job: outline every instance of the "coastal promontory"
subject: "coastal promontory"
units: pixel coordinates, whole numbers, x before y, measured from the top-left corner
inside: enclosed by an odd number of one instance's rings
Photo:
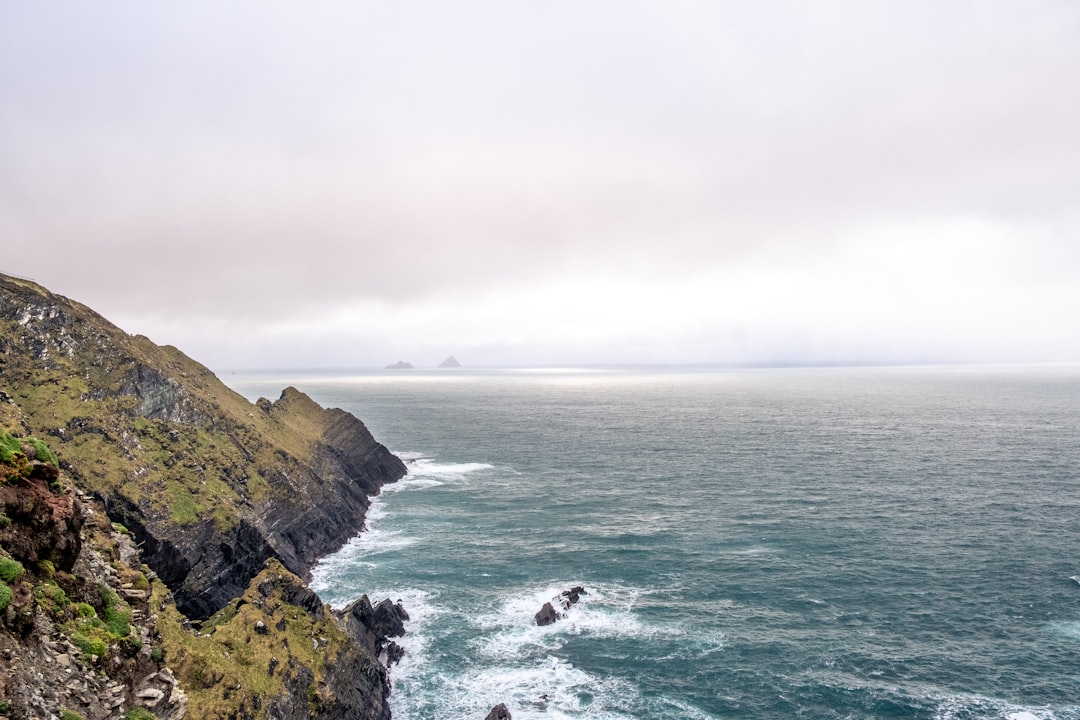
[[[32,667],[10,666],[0,675],[0,707],[20,708],[27,718],[70,710],[89,720],[123,715],[116,708],[159,706],[163,717],[183,717],[187,703],[169,701],[172,692],[199,704],[198,718],[333,717],[388,719],[386,669],[376,655],[384,640],[375,630],[355,631],[303,584],[315,562],[361,530],[372,494],[406,474],[404,464],[373,438],[360,420],[340,410],[324,409],[294,387],[253,405],[177,349],[127,334],[92,310],[29,281],[0,275],[0,429],[17,449],[4,459],[20,464],[40,448],[52,464],[35,461],[40,481],[11,470],[1,486],[8,508],[31,508],[21,516],[0,518],[23,534],[0,534],[0,563],[17,563],[22,570],[3,582],[14,598],[0,618],[0,652],[64,658],[88,680],[68,690],[40,686]],[[79,612],[122,618],[139,631],[101,635],[90,650],[77,650]],[[52,532],[58,540],[39,552],[15,543],[58,509],[69,508],[70,523]],[[166,680],[138,688],[136,671]],[[103,693],[117,701],[95,711]],[[54,597],[47,609],[40,597]]]

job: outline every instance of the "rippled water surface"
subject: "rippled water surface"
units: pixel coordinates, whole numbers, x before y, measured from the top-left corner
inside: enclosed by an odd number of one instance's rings
[[[1075,369],[916,369],[389,371],[353,373],[222,374],[226,381],[253,400],[294,384],[324,405],[344,408],[362,418],[378,439],[408,461],[410,474],[377,499],[365,533],[316,568],[315,587],[327,602],[341,606],[363,593],[403,600],[410,613],[405,660],[393,670],[392,709],[397,720],[480,720],[495,703],[506,702],[516,720],[567,718],[623,719],[760,718],[1080,718],[1080,372]],[[590,593],[557,624],[538,628],[531,618],[544,602],[574,584]]]

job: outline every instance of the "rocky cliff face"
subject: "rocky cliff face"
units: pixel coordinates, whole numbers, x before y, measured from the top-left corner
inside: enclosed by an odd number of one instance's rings
[[[288,570],[304,577],[314,560],[340,546],[361,528],[370,495],[404,475],[405,466],[374,439],[359,420],[339,410],[324,410],[296,389],[286,389],[277,401],[251,404],[222,384],[211,372],[173,348],[156,346],[146,338],[128,335],[86,307],[27,282],[0,276],[0,387],[22,407],[32,432],[48,437],[76,481],[101,497],[109,510],[146,545],[146,561],[174,591],[180,609],[193,618],[205,618],[243,591],[268,558],[279,558]]]
[[[188,700],[165,663],[155,619],[149,608],[150,580],[142,571],[132,539],[109,521],[98,502],[80,493],[59,469],[54,455],[42,441],[19,436],[26,420],[7,396],[0,398],[0,716],[18,718],[52,718],[66,711],[88,720],[118,717],[126,711],[153,709],[158,720],[177,720],[185,714]]]
[[[315,559],[334,550],[361,529],[371,494],[405,474],[405,466],[374,439],[360,421],[341,410],[324,410],[301,392],[288,387],[276,401],[248,402],[180,352],[125,333],[88,308],[26,281],[0,276],[0,429],[46,439],[72,491],[59,493],[49,486],[0,488],[1,499],[26,506],[20,522],[36,523],[56,541],[43,552],[70,572],[101,549],[86,546],[77,521],[95,505],[142,550],[128,561],[103,559],[103,566],[143,567],[147,590],[130,607],[156,619],[145,631],[162,654],[152,672],[178,683],[200,708],[200,717],[329,717],[386,719],[387,672],[376,656],[386,645],[379,631],[356,632],[358,621],[334,616],[302,583]],[[165,680],[142,689],[128,681],[122,693],[130,705],[141,690],[160,701]],[[0,555],[22,552],[13,535],[0,537]],[[184,715],[181,707],[164,703],[170,718]],[[40,707],[60,707],[28,690]],[[56,638],[42,647],[65,649]],[[196,634],[189,621],[205,621]],[[31,630],[19,643],[43,634]],[[101,700],[88,685],[87,698]]]

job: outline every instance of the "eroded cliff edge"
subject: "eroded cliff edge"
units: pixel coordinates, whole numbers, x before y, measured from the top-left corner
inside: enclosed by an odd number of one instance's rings
[[[128,335],[90,309],[26,281],[0,276],[0,384],[25,413],[29,432],[47,438],[76,483],[103,498],[110,514],[131,529],[144,548],[144,559],[176,594],[178,607],[191,618],[205,618],[242,593],[267,559],[277,557],[288,570],[305,578],[315,559],[336,549],[361,529],[371,494],[406,474],[404,464],[373,438],[361,421],[340,410],[325,410],[295,389],[286,389],[277,401],[252,404],[219,381],[209,370],[171,347],[159,347],[145,337]]]
[[[210,371],[171,347],[162,347],[141,336],[130,336],[88,308],[25,280],[0,275],[0,400],[19,409],[17,427],[8,422],[9,432],[46,439],[73,489],[130,532],[141,553],[138,560],[163,595],[152,603],[164,628],[162,645],[174,648],[180,676],[206,697],[221,697],[220,717],[317,717],[388,717],[386,672],[373,655],[371,637],[328,615],[316,598],[294,604],[315,559],[337,548],[361,529],[370,496],[405,474],[405,466],[372,436],[358,419],[340,410],[325,410],[294,388],[285,389],[277,400],[251,403],[222,384]],[[329,639],[327,651],[306,656],[279,652],[267,666],[251,669],[264,660],[255,649],[266,636],[279,645],[298,622],[306,635]],[[206,620],[217,641],[181,628],[188,620]],[[227,690],[234,679],[240,686],[258,681],[261,691]]]

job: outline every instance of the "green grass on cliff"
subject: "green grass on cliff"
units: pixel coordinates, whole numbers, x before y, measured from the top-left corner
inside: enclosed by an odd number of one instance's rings
[[[18,438],[0,429],[0,462],[11,464],[15,461],[17,455],[24,455],[22,445],[32,445],[37,460],[58,465],[57,458],[43,441],[33,437]]]
[[[4,557],[0,559],[0,580],[9,583],[15,582],[25,571],[21,563],[11,558]]]
[[[102,606],[100,612],[88,603],[68,604],[62,613],[68,619],[59,627],[82,652],[85,658],[104,658],[109,656],[114,647],[128,653],[137,652],[142,643],[131,631],[132,610],[126,602],[118,598],[115,591],[103,584],[99,589]],[[49,600],[55,601],[57,592],[53,590]],[[38,597],[39,604],[46,610],[50,610]],[[48,592],[42,591],[40,595],[46,596]]]
[[[24,444],[31,446],[36,459],[41,461],[58,465],[58,460],[45,443],[33,437],[20,438],[0,429],[0,464],[7,466],[0,469],[0,481],[11,480],[19,476],[27,477],[31,468],[28,458],[23,451]]]
[[[294,479],[302,478],[324,428],[322,411],[291,413],[282,419],[263,411],[224,385],[212,372],[171,346],[157,346],[145,337],[128,335],[85,307],[29,283],[12,281],[11,295],[27,306],[61,309],[63,329],[48,320],[20,324],[13,315],[0,320],[0,347],[5,347],[4,388],[20,409],[27,426],[49,437],[77,484],[106,496],[120,493],[149,518],[167,519],[181,526],[210,520],[223,531],[236,526],[238,508],[286,499],[296,502]],[[149,418],[142,415],[143,396],[135,389],[138,381],[159,373],[167,387],[190,412],[182,423]],[[53,349],[45,358],[40,348]]]
[[[327,667],[353,643],[331,619],[316,620],[306,610],[284,602],[279,587],[267,598],[257,590],[260,583],[275,577],[285,577],[299,583],[278,561],[270,560],[260,574],[252,580],[246,593],[202,624],[199,634],[182,628],[182,617],[168,599],[168,590],[158,581],[153,582],[152,607],[160,608],[158,626],[167,660],[189,696],[190,706],[199,708],[202,719],[214,720],[247,715],[258,720],[264,719],[272,699],[288,693],[287,679],[299,677],[300,667],[309,670],[313,678],[308,688],[310,702],[316,705],[323,701],[323,684]],[[250,701],[258,697],[260,707],[256,708]],[[237,687],[243,687],[244,693],[234,692]]]
[[[21,444],[16,438],[0,429],[0,461],[9,464],[13,463],[17,455],[22,454]]]

